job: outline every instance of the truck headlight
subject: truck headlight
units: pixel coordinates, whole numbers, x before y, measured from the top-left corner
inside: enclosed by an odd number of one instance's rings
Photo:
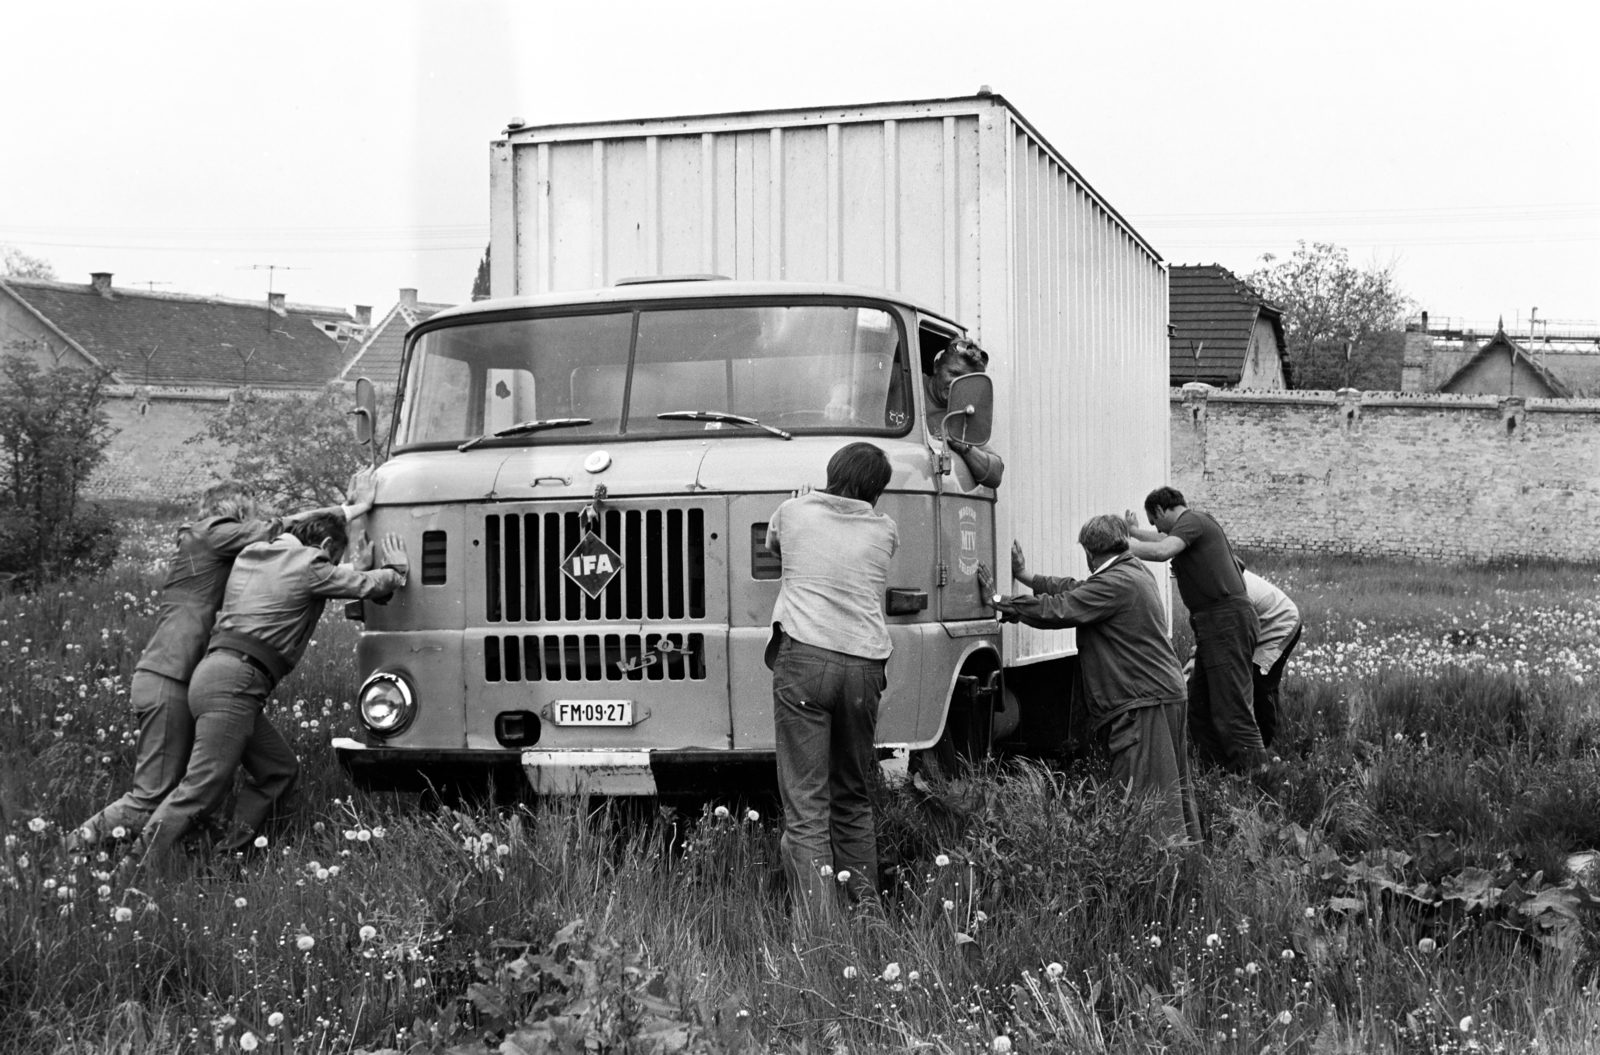
[[[393,736],[403,731],[412,721],[416,709],[414,695],[407,681],[397,673],[381,672],[368,677],[359,694],[359,710],[362,721],[370,731],[381,737]]]

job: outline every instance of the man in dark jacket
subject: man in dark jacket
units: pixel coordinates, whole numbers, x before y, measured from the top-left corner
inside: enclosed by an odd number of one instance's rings
[[[1078,535],[1091,571],[1085,580],[1029,574],[1020,545],[1013,543],[1012,578],[1035,591],[1035,597],[1003,597],[994,593],[992,576],[986,567],[979,570],[980,589],[1003,619],[1045,629],[1078,627],[1079,673],[1092,728],[1105,733],[1112,761],[1112,777],[1132,794],[1159,797],[1163,826],[1170,837],[1198,840],[1202,834],[1188,774],[1185,737],[1185,690],[1181,669],[1166,632],[1166,614],[1154,576],[1128,551],[1127,526],[1119,516],[1101,515],[1086,521]]]
[[[371,474],[363,472],[351,483],[350,504],[283,517],[260,518],[251,489],[232,481],[209,487],[200,500],[197,519],[178,528],[175,553],[170,557],[154,633],[136,665],[130,688],[130,703],[139,728],[132,788],[83,824],[67,838],[70,849],[83,849],[113,836],[120,830],[123,837],[139,834],[151,814],[183,777],[193,741],[193,723],[186,696],[191,676],[204,655],[234,560],[247,545],[276,537],[289,526],[319,512],[338,513],[347,521],[365,514],[373,503]]]
[[[319,511],[271,541],[248,545],[235,561],[204,659],[194,671],[187,702],[194,721],[194,744],[183,779],[152,814],[139,841],[144,861],[162,862],[196,819],[217,808],[242,764],[250,778],[235,805],[233,834],[219,849],[243,849],[298,777],[298,759],[264,714],[266,700],[274,687],[300,661],[329,597],[362,598],[385,596],[405,584],[408,565],[404,542],[396,535],[386,535],[381,547],[382,568],[365,572],[339,563],[349,542],[343,516]]]

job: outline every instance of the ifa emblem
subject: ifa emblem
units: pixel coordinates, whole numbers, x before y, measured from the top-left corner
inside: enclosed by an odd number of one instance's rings
[[[623,569],[622,557],[593,531],[589,531],[565,557],[560,565],[563,574],[581,588],[590,599],[598,598],[601,593]]]

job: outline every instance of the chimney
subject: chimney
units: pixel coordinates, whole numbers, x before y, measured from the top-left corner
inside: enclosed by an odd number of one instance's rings
[[[91,283],[95,292],[104,297],[110,298],[112,294],[112,272],[93,272],[91,276]]]
[[[271,311],[281,316],[286,316],[286,294],[282,292],[271,292],[268,296],[268,305]]]
[[[358,305],[355,306],[355,319],[357,323],[363,326],[370,326],[372,319],[372,306]]]
[[[399,302],[401,307],[409,311],[416,311],[418,303],[418,297],[416,288],[401,288],[399,292]]]
[[[1421,312],[1421,328],[1423,333],[1427,333],[1429,326],[1429,312],[1425,310]]]

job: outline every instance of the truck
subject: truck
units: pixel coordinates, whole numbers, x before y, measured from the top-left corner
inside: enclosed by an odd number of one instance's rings
[[[360,736],[334,742],[340,761],[361,787],[417,789],[485,779],[543,794],[645,795],[736,791],[772,777],[774,735],[770,673],[763,660],[783,569],[765,544],[766,524],[782,500],[824,482],[827,459],[844,444],[865,439],[888,453],[894,475],[877,508],[897,521],[900,539],[883,600],[893,646],[876,734],[884,757],[980,758],[1002,739],[1061,737],[1076,653],[1072,634],[999,624],[976,584],[981,563],[1008,585],[1010,541],[1021,541],[1034,569],[1085,574],[1075,531],[1086,516],[1133,507],[1168,474],[1167,274],[1160,256],[1004,97],[987,91],[957,98],[561,125],[510,125],[490,147],[490,298],[438,313],[409,331],[370,531],[401,533],[416,558],[411,583],[386,604],[357,603]],[[930,405],[926,381],[940,352],[959,337],[975,340],[991,355],[987,374],[960,378],[946,415]],[[988,439],[1009,465],[997,490],[976,481],[945,436]],[[360,413],[370,429],[376,398],[367,384]]]

